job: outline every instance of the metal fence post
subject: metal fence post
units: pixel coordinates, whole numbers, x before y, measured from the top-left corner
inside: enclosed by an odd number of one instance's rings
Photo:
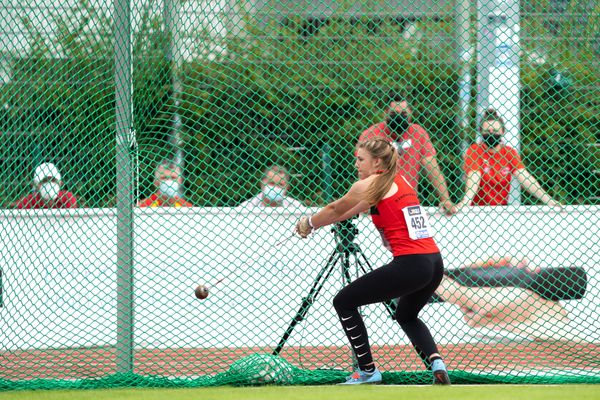
[[[135,144],[133,124],[132,47],[131,7],[130,0],[114,0],[115,36],[115,85],[116,117],[116,241],[117,294],[117,321],[116,366],[117,372],[124,373],[133,372],[134,313],[133,290],[133,226],[134,186],[132,158],[130,150]]]
[[[495,108],[505,121],[506,129],[504,140],[512,147],[520,152],[520,91],[521,87],[520,78],[520,13],[518,0],[478,0],[478,52],[477,71],[478,75],[477,118],[479,124],[484,110],[490,107]],[[512,205],[520,205],[520,187],[517,181],[513,178],[508,203]]]

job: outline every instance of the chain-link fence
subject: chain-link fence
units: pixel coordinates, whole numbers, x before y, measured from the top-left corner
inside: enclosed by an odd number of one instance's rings
[[[392,259],[366,214],[302,240],[291,235],[297,220],[344,194],[355,180],[355,146],[360,137],[383,136],[398,144],[401,172],[416,187],[431,223],[447,269],[442,285],[420,315],[438,343],[454,382],[600,382],[598,306],[599,226],[600,28],[600,3],[585,0],[477,1],[383,0],[366,4],[341,0],[289,1],[114,0],[33,1],[26,4],[12,0],[0,7],[0,181],[2,260],[0,267],[0,389],[129,385],[309,384],[339,382],[353,367],[354,359],[332,305],[332,297],[347,283]],[[393,304],[362,306],[375,358],[386,383],[426,383],[430,375],[392,315]],[[209,286],[209,296],[201,301],[193,295],[197,284]]]

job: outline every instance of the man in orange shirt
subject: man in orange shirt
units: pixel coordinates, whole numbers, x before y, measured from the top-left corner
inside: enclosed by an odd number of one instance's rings
[[[155,193],[149,197],[138,202],[138,207],[192,207],[191,203],[182,198],[181,193],[181,188],[183,181],[181,174],[181,168],[174,163],[167,160],[160,163],[156,168],[155,175],[154,185],[156,189]]]
[[[514,176],[524,188],[547,205],[560,207],[560,203],[551,198],[543,189],[537,181],[526,169],[517,151],[501,142],[505,131],[504,120],[492,109],[488,109],[484,115],[481,127],[482,143],[472,144],[468,149],[465,156],[466,190],[464,198],[457,206],[459,210],[469,205],[476,205],[480,206],[487,205],[507,205],[512,177]]]
[[[426,130],[420,125],[412,122],[412,110],[407,101],[402,96],[394,95],[385,111],[385,121],[372,125],[360,135],[359,142],[375,137],[383,137],[395,143],[399,153],[398,166],[398,173],[403,175],[412,187],[417,191],[420,168],[424,167],[430,181],[437,192],[440,199],[440,206],[449,215],[453,214],[458,211],[450,199],[446,183],[437,161],[435,149]]]

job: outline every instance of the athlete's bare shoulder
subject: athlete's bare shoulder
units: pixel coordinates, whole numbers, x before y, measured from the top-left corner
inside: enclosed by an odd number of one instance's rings
[[[354,183],[350,189],[348,193],[354,196],[357,196],[362,198],[363,196],[367,191],[371,183],[375,177],[375,174],[364,179],[359,180]]]

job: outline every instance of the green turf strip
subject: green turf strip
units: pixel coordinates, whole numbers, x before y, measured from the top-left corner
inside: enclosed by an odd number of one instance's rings
[[[73,400],[77,399],[104,400],[142,400],[166,399],[171,400],[188,400],[193,399],[208,400],[215,399],[230,400],[249,399],[272,400],[288,399],[292,400],[371,399],[385,400],[390,399],[430,400],[436,398],[446,400],[483,400],[509,399],[514,400],[547,400],[552,399],[571,400],[600,399],[600,387],[596,385],[456,385],[448,387],[442,386],[394,386],[388,385],[344,387],[332,385],[328,386],[276,386],[254,387],[219,387],[178,389],[150,388],[71,390],[8,391],[0,393],[0,400],[8,399],[15,400]]]

